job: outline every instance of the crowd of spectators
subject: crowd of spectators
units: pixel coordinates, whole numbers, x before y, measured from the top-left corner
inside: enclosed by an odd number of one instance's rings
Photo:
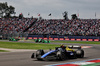
[[[4,34],[8,34],[19,33],[23,32],[24,30],[30,26],[30,24],[32,24],[34,19],[30,18],[21,18],[23,19],[15,18],[0,18],[0,33]]]
[[[66,20],[68,21],[61,19],[41,19],[43,20],[38,20],[28,29],[27,33],[30,34],[42,34],[57,35],[65,35],[80,36],[100,36],[100,19],[78,19],[74,20],[70,19],[72,20]],[[0,33],[5,34],[21,33],[22,32],[30,26],[34,21],[33,22],[34,18],[21,18],[23,19],[15,18],[0,18]]]
[[[74,36],[72,35],[77,36],[100,36],[100,19],[84,19],[70,20],[67,21],[59,19],[57,20],[50,19],[52,20],[39,20],[28,30],[29,34],[47,34],[51,35],[49,34],[53,35],[51,34],[56,35],[71,35]]]

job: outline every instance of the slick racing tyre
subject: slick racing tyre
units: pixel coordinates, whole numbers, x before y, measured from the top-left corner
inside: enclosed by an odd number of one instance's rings
[[[40,59],[41,57],[44,53],[44,52],[41,48],[41,50],[37,50],[36,52],[36,56],[37,60],[42,60]]]
[[[77,50],[76,52],[77,54],[78,59],[79,58],[83,58],[84,56],[84,50]]]
[[[64,52],[60,51],[58,51],[57,54],[57,59],[59,60],[63,60],[61,61],[66,60],[66,56]]]
[[[81,50],[82,53],[81,54],[79,57],[79,58],[83,58],[84,56],[84,52],[85,51]]]

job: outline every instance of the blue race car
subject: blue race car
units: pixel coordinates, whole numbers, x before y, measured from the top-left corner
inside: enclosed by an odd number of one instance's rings
[[[67,50],[66,51],[66,47],[55,47],[55,50],[51,50],[47,52],[43,52],[45,51],[41,49],[36,51],[36,54],[33,53],[31,57],[32,58],[36,57],[38,61],[39,60],[65,60],[69,58],[77,58],[79,55],[82,55],[81,59],[82,58],[84,57],[84,52],[82,52],[84,50],[80,51],[81,50],[77,50],[81,52],[82,53],[81,54],[78,53],[78,55],[76,51],[72,50],[71,51]]]

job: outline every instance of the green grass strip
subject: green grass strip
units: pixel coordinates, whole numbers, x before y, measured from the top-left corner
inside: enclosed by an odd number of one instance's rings
[[[53,43],[71,43],[84,44],[100,44],[100,42],[92,41],[50,41]]]
[[[3,48],[17,49],[54,49],[55,47],[59,47],[60,45],[55,44],[57,45],[53,44],[51,44],[47,43],[49,44],[45,44],[41,43],[43,44],[39,43],[29,43],[15,42],[8,42],[0,41],[0,47]],[[87,41],[51,41],[51,43],[71,43],[84,44],[100,44],[100,42],[93,42],[89,41],[91,42]]]
[[[0,41],[0,47],[3,48],[18,49],[53,49],[58,46],[59,47],[61,45],[49,44],[43,44],[31,43],[26,43],[14,42],[6,42]]]

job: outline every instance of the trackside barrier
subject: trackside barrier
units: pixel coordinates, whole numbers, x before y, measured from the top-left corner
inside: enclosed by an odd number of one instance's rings
[[[64,39],[67,40],[71,40],[69,39]]]
[[[32,37],[28,37],[28,39],[32,39]]]
[[[37,37],[32,38],[35,39],[37,39]]]
[[[76,41],[81,41],[81,39],[76,39]]]
[[[93,39],[88,39],[88,41],[93,41]]]
[[[42,39],[40,36],[39,39]]]
[[[75,39],[70,39],[73,41],[75,41]]]
[[[59,40],[64,40],[64,38],[59,38]]]
[[[47,40],[49,38],[44,38],[42,39]]]
[[[54,40],[58,40],[58,38],[54,38]]]
[[[87,41],[87,39],[82,39],[82,41]]]
[[[99,41],[99,39],[94,39],[94,41]]]
[[[53,40],[53,38],[49,38],[49,40]]]
[[[73,39],[65,38],[46,38],[38,37],[40,38],[35,37],[32,38],[34,39],[41,39],[48,40],[46,39],[53,40],[65,40],[69,41],[67,40],[76,41],[100,41],[100,39],[77,39],[71,38]],[[31,38],[33,37],[28,37],[28,39],[33,39]]]

